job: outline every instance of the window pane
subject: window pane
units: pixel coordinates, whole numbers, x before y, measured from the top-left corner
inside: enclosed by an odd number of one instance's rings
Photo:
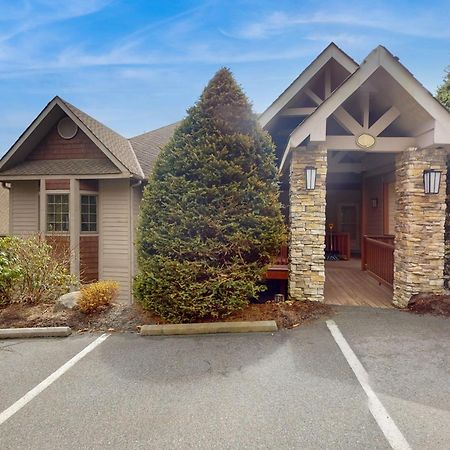
[[[64,232],[69,230],[69,194],[47,194],[47,231],[58,232],[64,231]]]
[[[97,232],[97,195],[81,195],[81,232]]]

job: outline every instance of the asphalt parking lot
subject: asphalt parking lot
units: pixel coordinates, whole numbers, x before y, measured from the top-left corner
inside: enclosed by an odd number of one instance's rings
[[[86,347],[98,339],[99,335],[85,334],[60,339],[0,340],[0,449],[147,449],[151,448],[252,449],[274,448],[331,449],[389,449],[393,445],[374,416],[372,403],[324,320],[295,329],[271,334],[215,335],[172,337],[142,337],[132,334],[112,334],[30,400],[29,393]],[[414,449],[450,449],[450,320],[438,317],[418,316],[392,310],[342,307],[332,319],[366,372],[368,385],[403,437],[407,446]],[[13,405],[14,413],[2,422],[2,417]]]

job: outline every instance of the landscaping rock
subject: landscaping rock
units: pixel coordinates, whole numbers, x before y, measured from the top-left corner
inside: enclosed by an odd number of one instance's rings
[[[435,295],[422,293],[412,296],[408,304],[408,309],[415,312],[420,313],[429,313],[437,315],[441,315],[450,317],[450,295]]]
[[[59,297],[57,301],[56,300],[55,309],[56,311],[61,310],[68,309],[72,310],[77,304],[77,302],[81,295],[80,291],[75,291],[66,294]]]

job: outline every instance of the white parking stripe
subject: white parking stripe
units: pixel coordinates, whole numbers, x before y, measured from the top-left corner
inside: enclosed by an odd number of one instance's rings
[[[375,420],[388,441],[392,449],[399,450],[410,450],[411,448],[403,435],[369,384],[369,379],[368,374],[342,334],[337,325],[333,320],[328,320],[326,323],[333,337],[347,361],[367,396],[369,409]]]
[[[109,334],[103,334],[86,347],[40,383],[22,397],[8,408],[1,413],[0,414],[0,425],[7,421],[12,416],[48,387],[85,356],[93,350],[109,337]]]

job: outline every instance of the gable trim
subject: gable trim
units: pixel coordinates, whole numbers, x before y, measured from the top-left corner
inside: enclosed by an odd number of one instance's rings
[[[261,115],[259,118],[260,125],[264,128],[292,99],[300,90],[304,88],[309,81],[332,59],[334,59],[352,74],[357,70],[358,64],[337,46],[333,43],[330,43],[319,55],[288,87]]]
[[[408,94],[432,116],[435,122],[434,127],[434,138],[442,144],[450,144],[450,114],[398,60],[384,47],[378,45],[366,58],[359,68],[339,87],[308,117],[292,131],[280,165],[280,171],[282,171],[291,148],[296,148],[309,136],[311,142],[326,141],[326,119],[338,109],[340,105],[348,99],[379,67],[383,67],[392,77],[396,81],[406,90]],[[442,124],[446,122],[446,127]]]
[[[16,152],[26,141],[30,136],[39,126],[48,114],[58,105],[64,113],[74,121],[77,125],[105,156],[124,174],[130,175],[131,173],[107,148],[92,132],[65,104],[58,96],[57,96],[48,103],[48,104],[39,114],[27,128],[13,145],[3,157],[0,161],[0,172]]]

